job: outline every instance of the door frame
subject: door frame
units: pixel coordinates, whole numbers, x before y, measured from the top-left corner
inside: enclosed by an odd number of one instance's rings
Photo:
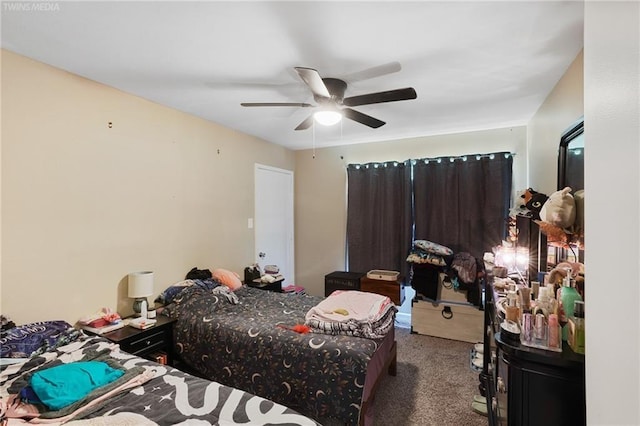
[[[254,216],[256,219],[259,206],[258,199],[257,183],[259,170],[287,175],[290,183],[286,204],[283,208],[287,217],[287,229],[285,230],[286,246],[285,260],[287,264],[286,271],[288,276],[284,276],[283,286],[295,282],[295,260],[294,231],[295,227],[294,220],[294,172],[290,170],[279,168],[258,163],[254,163]],[[264,267],[261,263],[258,254],[259,250],[256,232],[260,223],[256,220],[254,228],[254,261],[261,264]]]

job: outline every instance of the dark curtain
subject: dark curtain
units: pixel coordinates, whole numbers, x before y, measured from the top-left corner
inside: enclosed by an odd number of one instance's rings
[[[348,165],[347,171],[348,181],[347,238],[348,270],[354,272],[367,272],[374,269],[378,269],[399,271],[403,277],[408,277],[408,267],[406,260],[411,244],[412,219],[411,206],[411,167],[409,161],[402,163],[395,162]]]
[[[512,155],[508,153],[496,153],[488,155],[472,155],[460,157],[445,157],[438,159],[426,159],[416,160],[414,167],[414,194],[415,238],[429,240],[449,247],[455,252],[467,252],[481,260],[485,251],[489,251],[492,247],[500,244],[506,233],[512,181]]]

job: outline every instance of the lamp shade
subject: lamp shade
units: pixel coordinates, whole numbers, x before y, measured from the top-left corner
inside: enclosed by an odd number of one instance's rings
[[[133,272],[128,275],[128,298],[143,298],[152,295],[154,287],[153,282],[153,271],[143,271],[141,272]]]

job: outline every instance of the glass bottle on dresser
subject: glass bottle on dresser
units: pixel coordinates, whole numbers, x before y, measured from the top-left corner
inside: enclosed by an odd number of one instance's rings
[[[561,308],[559,321],[562,326],[562,340],[566,342],[568,335],[568,330],[567,323],[569,319],[574,316],[574,307],[576,301],[582,301],[582,298],[573,285],[573,280],[569,269],[566,276],[563,281],[563,286],[558,290],[559,294],[558,300],[559,300]]]

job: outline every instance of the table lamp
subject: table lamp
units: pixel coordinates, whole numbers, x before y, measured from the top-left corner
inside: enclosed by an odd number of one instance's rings
[[[128,298],[134,298],[133,308],[135,315],[143,318],[147,318],[148,303],[146,298],[153,294],[153,271],[143,271],[141,272],[133,272],[128,275]]]

